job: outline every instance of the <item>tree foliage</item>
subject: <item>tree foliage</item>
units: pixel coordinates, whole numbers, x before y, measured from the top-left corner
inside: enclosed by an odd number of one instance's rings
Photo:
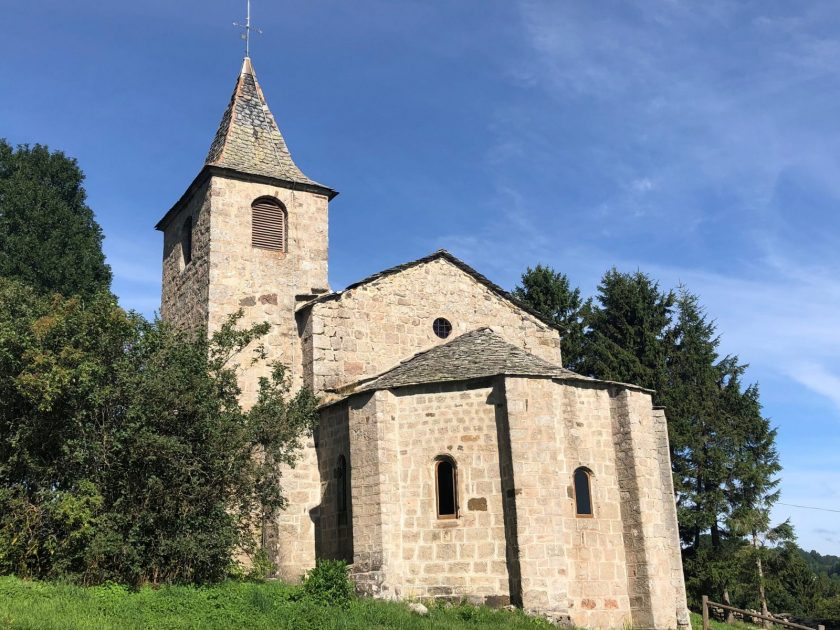
[[[570,340],[574,358],[573,369],[600,379],[634,383],[656,390],[655,403],[665,405],[668,422],[671,458],[687,589],[690,602],[696,606],[704,594],[742,606],[786,612],[832,624],[840,585],[829,577],[832,565],[819,576],[805,562],[818,563],[813,554],[804,558],[795,546],[793,529],[788,522],[772,524],[769,511],[778,499],[780,465],[775,430],[762,412],[758,386],[742,380],[747,367],[737,356],[719,355],[720,340],[714,321],[708,317],[698,297],[682,286],[676,292],[662,290],[656,281],[641,272],[623,273],[613,268],[604,274],[594,299],[583,302],[578,289],[571,290],[569,279],[546,266],[527,270],[515,294],[541,313],[577,332]],[[569,355],[567,340],[563,340],[564,357]]]
[[[301,439],[315,422],[315,400],[306,389],[292,396],[283,366],[274,364],[271,377],[261,380],[258,402],[248,411],[241,407],[234,363],[253,347],[253,360],[263,360],[258,339],[266,332],[267,324],[239,330],[234,317],[214,335],[184,333],[119,309],[110,295],[103,292],[87,299],[42,296],[14,281],[0,280],[0,572],[37,577],[72,577],[89,584],[109,580],[128,583],[203,582],[224,578],[235,552],[254,550],[253,531],[264,510],[282,509],[284,501],[278,463],[294,464]]]
[[[582,373],[603,379],[637,384],[661,392],[665,383],[666,337],[671,319],[674,293],[661,291],[658,284],[642,272],[622,273],[614,268],[605,273],[598,288],[595,303],[587,315]]]
[[[529,306],[553,321],[562,331],[562,354],[564,366],[575,371],[580,368],[583,352],[583,325],[584,306],[579,288],[572,288],[567,276],[548,267],[539,264],[534,269],[529,267],[521,277],[521,284],[514,289],[513,295]]]
[[[57,292],[67,296],[75,295],[90,296],[109,287],[112,276],[101,249],[102,232],[86,202],[86,194],[83,184],[84,176],[75,160],[41,145],[12,147],[0,138],[0,276],[17,278],[40,292]]]

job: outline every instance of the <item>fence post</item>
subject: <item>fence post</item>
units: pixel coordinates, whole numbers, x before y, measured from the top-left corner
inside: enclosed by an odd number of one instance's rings
[[[708,596],[704,595],[702,597],[702,616],[703,630],[710,630],[709,625],[709,600]]]

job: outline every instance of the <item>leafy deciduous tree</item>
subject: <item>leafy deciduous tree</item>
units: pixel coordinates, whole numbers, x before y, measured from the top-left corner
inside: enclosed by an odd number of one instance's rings
[[[99,294],[90,299],[42,297],[10,280],[0,281],[0,571],[39,577],[71,576],[88,583],[111,579],[123,582],[204,582],[223,578],[237,549],[254,550],[253,534],[264,511],[282,509],[284,502],[278,463],[294,464],[302,436],[314,426],[316,401],[305,388],[292,396],[283,366],[275,365],[270,377],[261,380],[258,403],[246,412],[240,405],[236,374],[231,360],[256,345],[254,360],[263,360],[258,340],[267,330],[266,323],[240,331],[234,317],[213,336],[180,332],[118,309],[111,295]]]

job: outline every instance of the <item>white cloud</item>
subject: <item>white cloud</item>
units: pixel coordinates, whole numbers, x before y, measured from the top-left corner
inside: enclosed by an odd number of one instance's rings
[[[633,180],[630,184],[630,189],[635,192],[642,194],[650,191],[654,189],[655,185],[653,181],[647,177],[643,177],[638,179]]]

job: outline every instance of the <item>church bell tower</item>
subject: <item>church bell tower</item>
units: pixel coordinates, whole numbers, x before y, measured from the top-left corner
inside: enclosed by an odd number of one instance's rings
[[[202,170],[179,200],[155,227],[164,233],[161,318],[183,328],[205,328],[211,333],[219,328],[232,313],[243,310],[242,326],[267,320],[272,327],[264,342],[269,361],[280,361],[290,369],[295,385],[301,383],[302,357],[294,313],[296,304],[308,296],[327,291],[328,205],[337,192],[308,178],[295,163],[260,88],[250,58],[246,56],[232,96],[214,138]],[[259,378],[268,368],[243,368],[240,379],[245,405],[254,402]]]

